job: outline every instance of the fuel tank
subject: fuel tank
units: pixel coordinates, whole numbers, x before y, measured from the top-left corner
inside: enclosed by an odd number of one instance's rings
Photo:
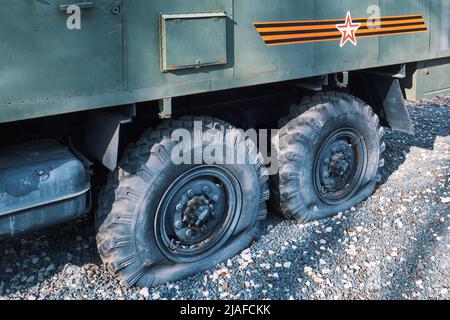
[[[0,148],[0,238],[19,235],[29,231],[36,230],[73,219],[90,210],[90,182],[89,171],[81,160],[77,159],[66,147],[53,140],[41,140]]]

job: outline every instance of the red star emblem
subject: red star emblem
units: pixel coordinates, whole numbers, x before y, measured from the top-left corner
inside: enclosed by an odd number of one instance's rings
[[[336,27],[342,34],[341,42],[340,43],[340,47],[343,47],[349,41],[355,46],[357,45],[357,41],[356,34],[357,30],[361,27],[361,23],[353,23],[350,11],[348,11],[347,14],[345,21],[345,24],[337,24]]]

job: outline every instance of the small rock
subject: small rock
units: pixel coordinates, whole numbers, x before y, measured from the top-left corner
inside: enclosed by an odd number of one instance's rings
[[[317,284],[322,284],[324,281],[322,278],[316,275],[315,274],[312,278],[313,282]]]
[[[160,298],[160,293],[159,292],[155,292],[154,294],[153,292],[152,299],[153,300],[159,300]]]
[[[443,197],[442,199],[441,197],[441,202],[444,204],[449,204],[450,202],[450,197]]]
[[[346,251],[347,253],[348,254],[352,256],[354,256],[358,255],[358,252],[355,246],[354,245],[350,245]]]
[[[143,288],[139,291],[140,292],[138,293],[146,299],[149,297],[149,289],[147,288]]]
[[[308,274],[312,272],[313,270],[311,267],[307,266],[305,266],[304,269],[304,273]]]
[[[252,261],[251,250],[249,249],[247,249],[243,251],[240,256],[241,256],[241,257],[244,261],[245,262],[250,262]]]
[[[393,257],[397,257],[398,255],[398,249],[395,247],[394,246],[391,250],[390,255]]]
[[[53,263],[49,265],[46,269],[47,272],[51,272],[55,270],[56,268],[54,264]]]
[[[260,266],[262,268],[268,270],[270,269],[270,264],[266,263],[261,263]]]

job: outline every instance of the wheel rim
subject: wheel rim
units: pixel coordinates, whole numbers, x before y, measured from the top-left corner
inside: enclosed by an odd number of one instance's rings
[[[158,245],[162,252],[170,259],[177,262],[192,262],[200,260],[212,254],[226,242],[232,234],[240,216],[242,195],[241,189],[238,182],[232,174],[223,168],[215,166],[200,166],[185,173],[172,183],[165,193],[160,201],[155,221],[155,234]]]
[[[315,190],[321,200],[328,204],[336,205],[345,202],[353,196],[356,191],[360,188],[367,166],[368,157],[367,154],[367,147],[364,139],[360,133],[353,129],[342,129],[332,133],[323,145],[318,154],[315,161],[314,178],[314,184]]]

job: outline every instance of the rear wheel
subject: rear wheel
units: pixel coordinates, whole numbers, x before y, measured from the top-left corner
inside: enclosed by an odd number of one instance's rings
[[[111,272],[118,275],[128,287],[136,284],[147,287],[178,280],[210,268],[242,251],[259,235],[262,221],[267,216],[266,201],[269,197],[266,169],[262,164],[262,157],[251,140],[246,138],[242,132],[223,122],[212,118],[197,118],[190,117],[175,121],[167,121],[158,128],[144,133],[137,143],[128,148],[119,169],[112,173],[102,193],[97,218],[100,226],[97,237],[97,242],[100,256]],[[192,137],[199,138],[199,143],[193,143],[189,148],[177,149],[177,143],[170,138],[177,129],[182,129]],[[215,154],[211,150],[245,160],[239,164],[229,164],[211,161]],[[172,157],[173,153],[183,156],[189,155],[192,161],[199,153],[201,162],[196,164],[183,163],[175,164]],[[203,132],[194,131],[197,125]],[[244,144],[241,149],[237,144]]]
[[[287,118],[281,120],[278,147],[280,170],[278,175],[271,180],[272,197],[271,202],[274,208],[286,217],[303,222],[324,218],[357,205],[371,195],[375,189],[378,177],[378,169],[385,163],[381,156],[385,146],[382,140],[384,131],[380,125],[378,117],[366,103],[345,93],[320,93],[312,98],[307,98],[299,105],[293,106]]]

